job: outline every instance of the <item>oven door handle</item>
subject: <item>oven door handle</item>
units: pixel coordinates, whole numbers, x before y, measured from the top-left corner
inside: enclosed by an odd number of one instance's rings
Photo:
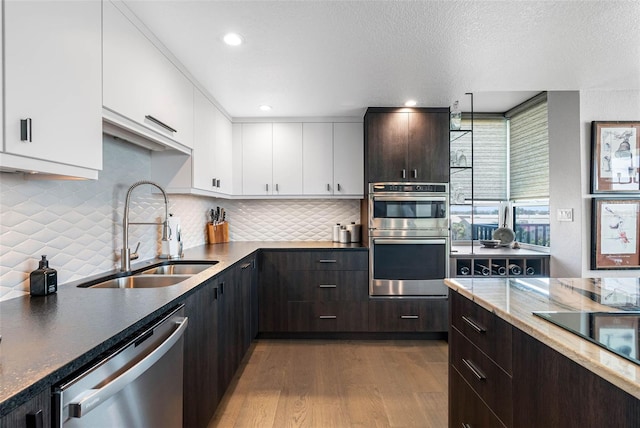
[[[447,241],[444,239],[410,239],[412,238],[404,239],[397,239],[377,238],[373,238],[373,243],[380,245],[414,245],[418,244],[420,245],[424,244],[429,245],[445,245]]]
[[[446,202],[448,197],[444,196],[417,196],[413,195],[409,196],[382,196],[377,195],[373,196],[373,202],[424,202],[422,201],[431,202]]]

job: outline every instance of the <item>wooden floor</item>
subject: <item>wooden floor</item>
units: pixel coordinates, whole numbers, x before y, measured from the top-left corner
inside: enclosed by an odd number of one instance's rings
[[[209,427],[378,427],[447,427],[447,376],[448,346],[445,341],[303,340],[259,340],[254,343],[210,423]]]

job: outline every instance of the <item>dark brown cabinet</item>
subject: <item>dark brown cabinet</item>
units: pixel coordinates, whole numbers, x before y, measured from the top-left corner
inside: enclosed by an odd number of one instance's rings
[[[196,291],[185,299],[185,312],[190,321],[185,333],[184,356],[184,394],[183,417],[185,427],[206,427],[230,383],[257,332],[257,291],[255,261],[255,256],[250,256],[201,285]]]
[[[260,263],[259,309],[260,331],[264,333],[305,332],[365,332],[368,328],[368,256],[366,251],[352,250],[269,250],[262,252]]]
[[[205,427],[213,415],[221,397],[218,390],[218,278],[216,277],[206,282],[195,292],[185,299],[185,313],[189,320],[188,327],[185,332],[184,353],[184,373],[183,380],[184,390],[183,419],[185,427]]]
[[[377,299],[369,301],[369,331],[376,332],[447,332],[447,321],[448,301],[444,299]]]
[[[365,183],[378,182],[449,182],[449,108],[369,108],[365,115]]]
[[[18,407],[0,419],[0,428],[46,428],[51,426],[52,419],[51,409],[52,401],[50,388],[45,388],[31,399]]]
[[[453,290],[450,294],[450,315],[449,426],[498,427],[601,427],[605,426],[626,427],[636,427],[640,418],[640,400],[621,390],[604,379],[512,325]]]

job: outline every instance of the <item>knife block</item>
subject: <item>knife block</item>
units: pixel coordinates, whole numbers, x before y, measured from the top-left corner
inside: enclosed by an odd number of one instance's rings
[[[208,240],[209,244],[225,243],[229,241],[228,222],[225,222],[215,225],[212,223],[207,223]]]

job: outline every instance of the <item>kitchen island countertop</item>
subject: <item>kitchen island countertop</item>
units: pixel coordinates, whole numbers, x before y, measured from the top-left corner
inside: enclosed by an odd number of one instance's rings
[[[533,314],[534,311],[604,311],[608,313],[617,309],[590,299],[584,295],[600,292],[600,280],[573,278],[530,278],[453,278],[444,280],[449,288],[468,298],[546,345],[562,354],[640,400],[640,366]]]
[[[367,250],[360,244],[340,244],[327,241],[317,242],[296,242],[235,242],[223,244],[205,245],[185,250],[183,260],[215,260],[219,263],[180,283],[170,287],[130,289],[93,289],[76,287],[80,283],[116,272],[107,272],[78,281],[60,285],[56,294],[42,297],[27,296],[0,302],[0,417],[52,384],[59,382],[158,317],[175,306],[208,279],[214,276],[260,249],[340,249]],[[163,260],[155,259],[132,264],[132,271]]]

